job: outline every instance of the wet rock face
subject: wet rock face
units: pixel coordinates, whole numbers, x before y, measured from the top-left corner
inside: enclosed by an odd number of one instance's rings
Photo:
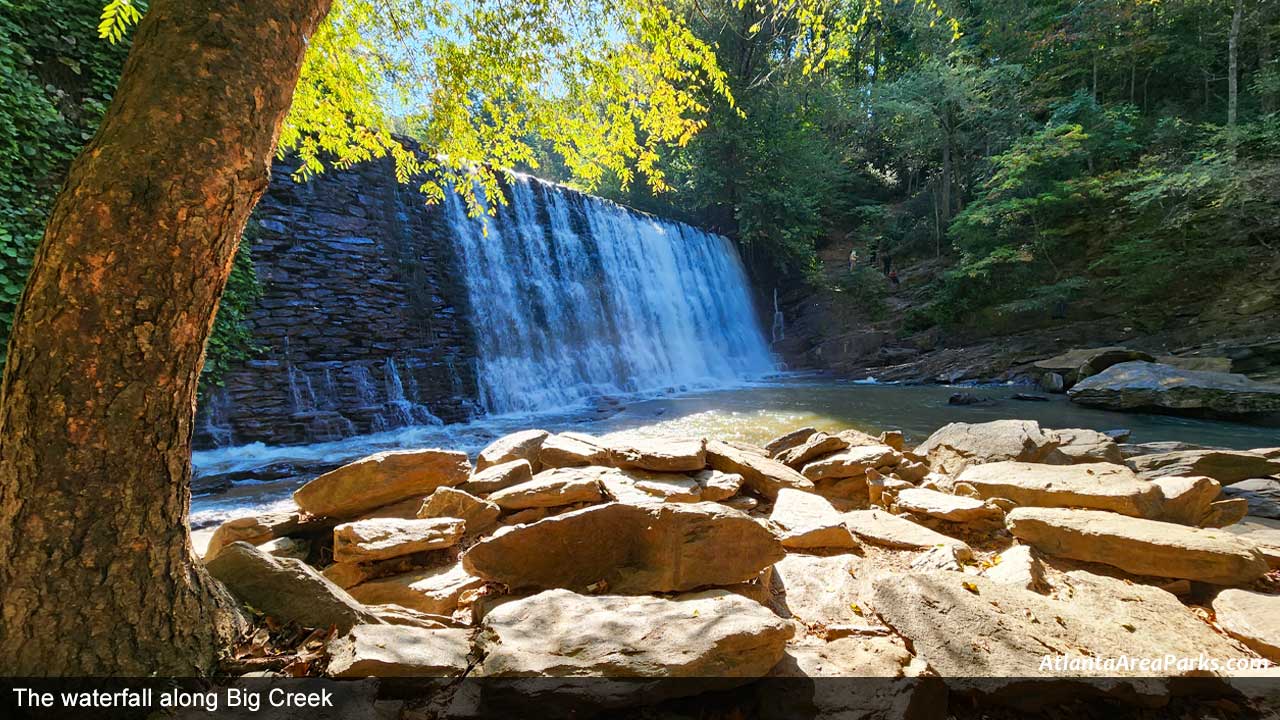
[[[299,183],[291,179],[292,163],[277,161],[247,237],[263,295],[248,317],[248,328],[261,353],[227,372],[224,385],[202,401],[195,438],[198,447],[261,441],[273,445],[312,442],[387,429],[425,420],[424,410],[450,423],[467,419],[478,395],[474,373],[475,342],[468,318],[467,296],[442,209],[398,188],[390,159],[366,163]]]
[[[1280,385],[1258,383],[1243,375],[1219,372],[1187,370],[1160,363],[1135,361],[1117,364],[1077,384],[1067,392],[1076,403],[1116,410],[1155,409],[1168,411],[1209,412],[1232,415],[1271,413],[1280,411]]]

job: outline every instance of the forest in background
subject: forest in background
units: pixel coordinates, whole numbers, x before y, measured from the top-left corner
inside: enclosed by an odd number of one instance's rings
[[[896,265],[936,258],[941,268],[904,324],[911,330],[1059,307],[1086,297],[1154,309],[1214,292],[1213,278],[1273,254],[1280,207],[1280,68],[1273,49],[1280,35],[1280,4],[1273,0],[1090,0],[1025,3],[1015,0],[881,4],[880,12],[836,18],[857,30],[841,34],[846,41],[814,50],[811,31],[795,18],[750,4],[674,1],[695,34],[713,46],[735,102],[707,88],[705,127],[684,146],[663,146],[659,161],[670,189],[655,194],[646,183],[576,178],[547,142],[529,138],[539,157],[536,174],[582,186],[636,207],[718,230],[736,239],[758,285],[821,288],[833,281],[820,272],[819,252],[833,244],[894,257]],[[96,128],[123,64],[128,39],[115,45],[97,38],[98,0],[0,0],[0,74],[8,91],[0,99],[0,338],[4,339],[52,198],[71,159]],[[215,382],[222,367],[254,351],[240,325],[258,292],[246,242],[242,248],[210,342],[206,381]],[[874,306],[881,283],[870,267],[836,281],[851,302]]]

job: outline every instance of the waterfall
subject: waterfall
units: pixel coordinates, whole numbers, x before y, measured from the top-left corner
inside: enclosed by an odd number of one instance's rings
[[[774,310],[772,327],[771,331],[772,343],[776,343],[785,339],[784,317],[779,305],[777,288],[775,288],[773,294],[773,304]]]
[[[767,373],[774,368],[752,305],[744,269],[734,247],[726,238],[682,224],[634,212],[618,205],[516,174],[509,183],[510,202],[484,225],[466,216],[464,203],[451,192],[446,200],[449,223],[459,252],[477,343],[480,404],[489,413],[523,412],[568,406],[593,396],[715,386]]]

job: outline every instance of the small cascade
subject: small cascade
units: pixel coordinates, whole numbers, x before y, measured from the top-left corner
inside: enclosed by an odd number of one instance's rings
[[[309,413],[317,410],[316,396],[312,386],[310,376],[305,372],[290,364],[287,369],[290,396],[294,413]]]
[[[397,426],[420,425],[443,425],[442,421],[425,406],[416,401],[416,393],[406,398],[404,385],[396,364],[393,358],[388,357],[385,364],[384,377],[386,392],[387,404],[395,416]]]
[[[203,400],[205,404],[204,423],[204,432],[214,447],[225,447],[231,445],[233,440],[233,433],[227,421],[229,398],[224,388],[218,388],[209,393]]]
[[[722,385],[768,373],[774,367],[750,298],[746,275],[735,248],[725,237],[645,214],[517,174],[509,183],[510,199],[485,226],[466,216],[464,203],[454,194],[447,194],[446,207],[463,268],[478,351],[479,404],[489,413],[529,412],[569,406],[592,397]]]
[[[775,288],[773,294],[773,304],[774,310],[772,328],[772,343],[777,343],[785,339],[784,317],[779,305],[777,288]]]

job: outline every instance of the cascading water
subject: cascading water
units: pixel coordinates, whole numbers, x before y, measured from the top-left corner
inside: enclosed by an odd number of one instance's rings
[[[591,396],[654,391],[675,387],[719,385],[767,373],[774,367],[750,299],[745,273],[735,249],[727,239],[683,224],[645,215],[517,174],[509,182],[510,200],[486,226],[466,216],[464,203],[453,193],[447,197],[448,218],[462,262],[477,342],[480,403],[487,412],[499,414],[566,407]]]

